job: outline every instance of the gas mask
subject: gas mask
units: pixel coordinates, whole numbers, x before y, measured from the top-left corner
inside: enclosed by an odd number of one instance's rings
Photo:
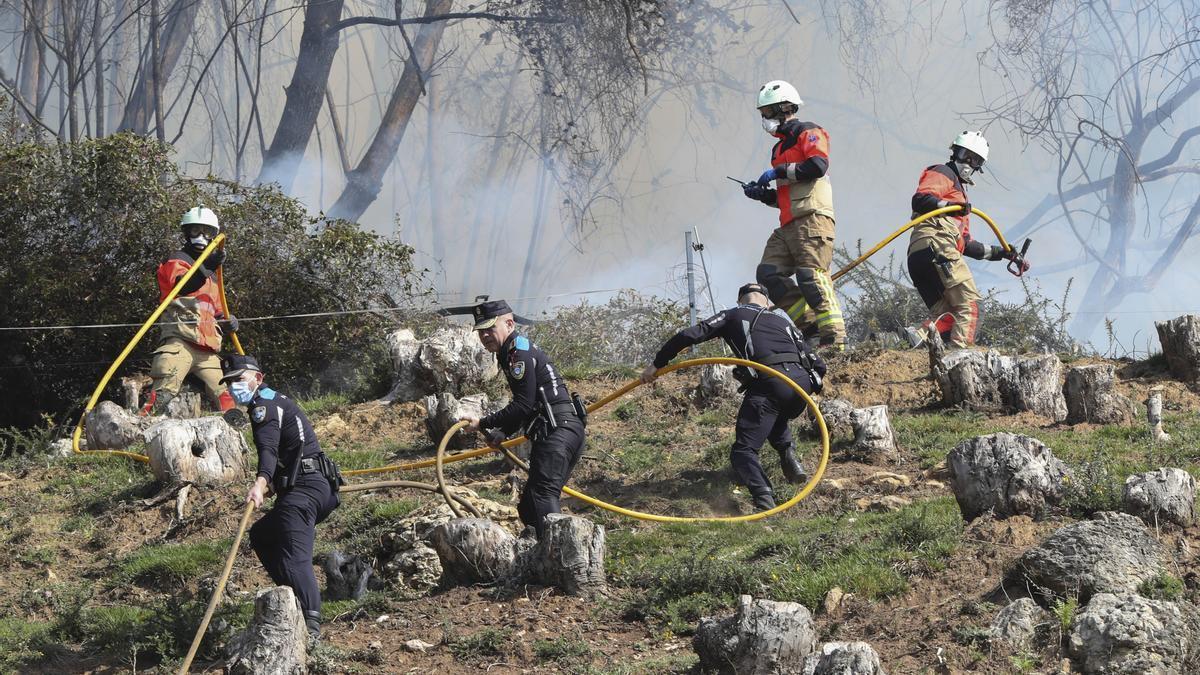
[[[197,251],[201,251],[208,246],[216,235],[215,228],[211,228],[200,225],[187,225],[183,231],[187,246]]]
[[[777,131],[780,125],[780,121],[778,119],[770,118],[762,118],[761,122],[764,130],[769,134],[774,135]]]
[[[230,392],[237,403],[244,405],[249,404],[254,398],[257,388],[249,383],[241,380],[238,380],[231,383],[230,388]]]
[[[955,161],[957,171],[962,182],[969,185],[975,185],[971,179],[976,171],[975,167],[963,161]]]

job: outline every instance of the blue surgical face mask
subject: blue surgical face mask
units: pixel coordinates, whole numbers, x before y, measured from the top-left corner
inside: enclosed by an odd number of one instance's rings
[[[230,389],[232,395],[236,402],[243,405],[248,404],[254,399],[257,387],[253,387],[248,383],[240,380],[232,383]]]

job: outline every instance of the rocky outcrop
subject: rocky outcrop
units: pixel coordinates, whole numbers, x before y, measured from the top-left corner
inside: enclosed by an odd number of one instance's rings
[[[1037,516],[1048,506],[1060,502],[1064,494],[1067,469],[1039,439],[1003,432],[969,439],[957,445],[947,456],[951,485],[963,516],[968,521],[990,511],[998,517],[1021,515]]]
[[[479,391],[485,382],[495,377],[498,372],[495,356],[486,351],[468,325],[445,324],[428,337],[418,340],[412,330],[401,329],[388,335],[387,340],[394,373],[393,387],[384,400],[389,402],[416,401],[428,395],[446,392],[462,397],[467,391]]]
[[[701,619],[693,640],[693,646],[700,659],[700,667],[703,672],[735,673],[739,675],[796,673],[803,671],[806,657],[813,649],[816,639],[816,630],[810,611],[799,603],[756,600],[748,595],[741,595],[735,615],[723,618],[710,617]]]
[[[446,432],[464,416],[481,418],[485,415],[489,405],[488,395],[483,393],[468,395],[458,399],[450,393],[441,393],[424,397],[424,403],[427,415],[425,422],[429,437],[435,443],[440,442]],[[450,439],[447,447],[456,449],[478,446],[478,434],[467,434],[460,432]]]
[[[1185,315],[1166,321],[1154,323],[1172,376],[1187,383],[1200,379],[1200,317],[1193,315]]]
[[[739,384],[732,374],[733,366],[718,364],[710,364],[702,367],[698,384],[694,391],[694,397],[698,405],[705,407],[716,405],[729,400],[734,400],[739,397],[738,390]]]
[[[1049,627],[1052,616],[1031,598],[1021,598],[1003,607],[989,628],[989,639],[996,643],[1003,643],[1014,649],[1030,651],[1034,649],[1034,644],[1040,632]]]
[[[1114,594],[1102,593],[1094,596],[1077,617],[1069,638],[1069,650],[1082,672],[1106,675],[1156,673],[1162,674],[1196,672],[1200,667],[1197,656],[1200,651],[1200,625],[1196,608],[1189,603],[1147,599],[1135,594]]]
[[[231,640],[228,648],[229,658],[226,664],[226,672],[232,675],[296,675],[307,671],[307,631],[299,604],[291,588],[286,586],[279,586],[258,591],[255,601],[254,615],[247,629]]]
[[[1097,364],[1073,367],[1068,372],[1063,390],[1067,408],[1067,423],[1074,424],[1084,422],[1100,424],[1124,424],[1132,420],[1134,415],[1134,404],[1126,397],[1114,391],[1115,367],[1111,364]]]
[[[1155,526],[1168,523],[1186,527],[1194,518],[1195,481],[1187,471],[1177,468],[1161,468],[1154,471],[1129,476],[1124,484],[1123,507],[1126,512],[1141,518],[1148,524]]]
[[[1143,583],[1164,573],[1163,552],[1159,544],[1139,519],[1124,513],[1100,512],[1091,520],[1073,523],[1057,530],[1038,546],[1026,551],[1017,562],[1014,571],[1018,582],[1047,595],[1063,597],[1078,597],[1083,603],[1097,593],[1133,593]]]
[[[943,351],[940,340],[930,340],[932,371],[938,383],[944,405],[972,410],[1013,413],[1029,411],[1060,422],[1066,418],[1067,410],[1061,387],[1062,365],[1057,356],[1048,354],[1015,357],[1002,355],[992,350],[981,351],[966,349]]]
[[[829,642],[821,645],[820,649],[806,658],[804,675],[887,675],[879,656],[871,645],[865,642]]]
[[[248,475],[246,458],[250,450],[244,436],[218,417],[206,417],[198,419],[166,419],[146,429],[143,436],[151,470],[157,480],[167,482],[189,482],[201,485],[217,485],[246,479]]]

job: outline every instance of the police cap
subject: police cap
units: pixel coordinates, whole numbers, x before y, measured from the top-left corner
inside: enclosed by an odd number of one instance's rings
[[[473,313],[475,323],[474,330],[482,330],[490,328],[495,324],[497,318],[504,315],[512,313],[512,310],[506,301],[502,300],[496,300],[494,301],[485,301],[475,306]]]
[[[750,293],[759,293],[767,296],[767,290],[760,284],[751,282],[744,285],[739,288],[737,297],[739,299]]]
[[[254,357],[247,355],[233,354],[227,356],[222,359],[222,365],[223,375],[219,382],[223,383],[238,378],[246,371],[261,372],[261,369],[257,361]]]

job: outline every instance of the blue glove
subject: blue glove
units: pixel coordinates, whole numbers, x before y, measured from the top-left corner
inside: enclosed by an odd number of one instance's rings
[[[758,184],[764,186],[769,186],[771,182],[772,182],[778,178],[777,168],[771,168],[761,174],[761,175],[757,181]]]

